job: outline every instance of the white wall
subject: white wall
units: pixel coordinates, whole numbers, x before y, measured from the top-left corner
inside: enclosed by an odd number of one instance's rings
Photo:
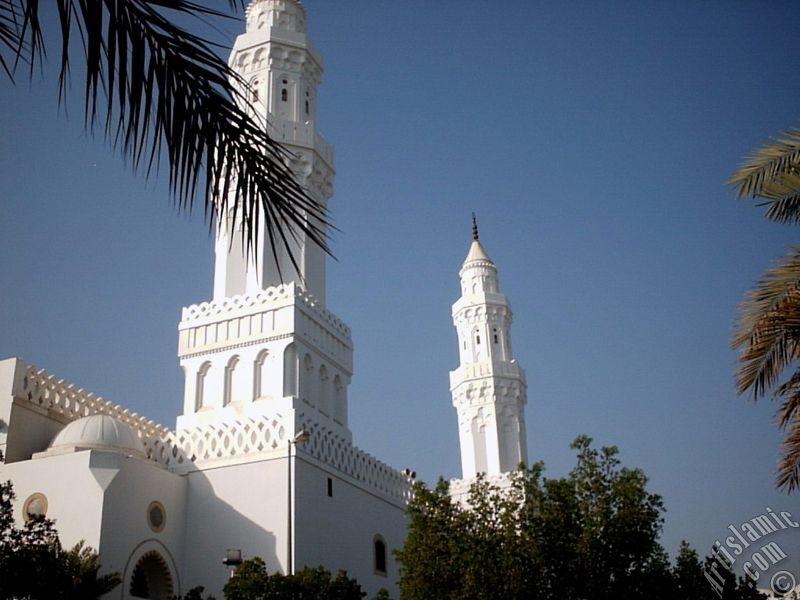
[[[208,469],[188,474],[189,498],[187,510],[184,573],[188,588],[202,584],[209,593],[221,598],[221,591],[228,577],[228,572],[222,561],[226,549],[241,549],[245,560],[259,555],[264,559],[270,572],[283,570],[286,544],[286,472],[285,449],[279,449],[259,461]]]
[[[356,578],[371,599],[382,586],[391,592],[392,597],[397,597],[398,566],[391,551],[400,548],[405,540],[407,524],[404,509],[376,493],[370,493],[362,486],[335,470],[326,468],[315,461],[304,460],[301,454],[297,462],[295,488],[296,509],[295,530],[295,568],[324,566],[335,576],[339,569],[343,569]],[[374,569],[373,542],[376,534],[382,535],[387,547],[387,576],[376,574]],[[329,476],[333,481],[332,497],[327,497],[327,480]]]

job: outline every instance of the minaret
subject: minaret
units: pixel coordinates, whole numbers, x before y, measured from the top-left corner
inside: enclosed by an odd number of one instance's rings
[[[347,390],[353,371],[351,334],[348,326],[325,309],[325,253],[312,242],[301,238],[293,250],[301,272],[295,272],[286,253],[280,250],[277,263],[268,239],[257,239],[254,259],[243,254],[240,231],[230,240],[228,223],[222,222],[217,241],[213,300],[184,308],[179,326],[179,359],[185,378],[184,409],[176,424],[179,430],[276,418],[295,420],[296,424],[286,428],[292,433],[311,421],[349,441]],[[333,150],[315,129],[316,91],[322,74],[321,59],[305,35],[305,10],[297,0],[252,0],[246,11],[246,32],[237,38],[228,62],[252,88],[248,109],[294,156],[290,165],[310,195],[324,206],[332,195]]]
[[[450,385],[453,403],[458,415],[462,470],[462,478],[469,479],[482,472],[488,475],[496,475],[515,470],[520,462],[527,462],[524,408],[526,401],[526,382],[524,372],[513,358],[510,344],[511,307],[507,299],[499,290],[497,268],[487,255],[479,239],[477,224],[473,213],[471,246],[460,271],[461,296],[452,306],[452,316],[458,337],[460,364],[456,370],[450,372]]]
[[[315,123],[317,88],[322,76],[322,59],[307,38],[305,32],[305,10],[298,0],[253,0],[246,10],[246,33],[237,36],[228,64],[251,86],[247,93],[255,118],[264,124],[272,138],[284,144],[293,156],[290,166],[298,179],[314,200],[326,207],[333,190],[333,149],[316,130]],[[244,260],[241,233],[237,232],[231,240],[229,223],[222,221],[216,244],[214,300],[250,293],[283,283],[294,282],[321,303],[325,303],[325,252],[297,231],[300,240],[292,244],[292,253],[300,268],[300,274],[295,270],[285,249],[276,243],[278,258],[276,262],[268,237],[261,225],[253,254]],[[233,197],[229,205],[229,215],[233,212]]]

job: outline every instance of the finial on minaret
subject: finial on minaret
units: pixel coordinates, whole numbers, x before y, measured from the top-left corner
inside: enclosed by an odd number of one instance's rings
[[[478,241],[479,239],[478,229],[475,212],[472,212],[472,234],[473,240]]]

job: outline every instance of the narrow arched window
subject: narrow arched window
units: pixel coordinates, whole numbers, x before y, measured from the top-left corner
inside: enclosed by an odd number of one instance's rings
[[[258,79],[254,80],[251,86],[251,93],[252,101],[258,101],[259,99],[259,91],[258,89],[259,83]]]
[[[253,400],[257,400],[267,394],[267,385],[268,381],[267,376],[267,368],[268,350],[262,350],[257,356],[254,363],[253,374]]]
[[[286,88],[283,88],[281,91],[281,101],[286,102],[288,99],[288,92]]]
[[[297,395],[297,356],[294,344],[289,344],[284,351],[284,369],[283,392],[283,397]]]
[[[312,406],[316,406],[316,396],[314,370],[313,361],[310,354],[305,354],[303,361],[303,382],[301,386],[301,397]]]
[[[499,343],[497,330],[496,327],[493,331],[493,338],[494,344],[498,344]]]
[[[387,572],[386,549],[386,545],[384,540],[381,535],[376,535],[373,542],[374,558],[374,570],[376,574],[386,576]]]
[[[346,425],[347,419],[347,405],[344,386],[338,374],[334,378],[333,384],[334,392],[334,400],[333,417],[336,422],[342,425]]]
[[[239,362],[239,356],[232,356],[225,368],[224,377],[223,402],[223,406],[226,406],[234,400],[234,388],[236,368]]]
[[[326,366],[322,365],[319,370],[318,393],[318,402],[317,402],[319,410],[327,416],[330,415],[328,403],[328,378]]]
[[[204,402],[208,395],[206,392],[206,388],[209,380],[208,373],[211,368],[211,362],[204,362],[198,370],[196,377],[196,386],[195,407],[195,411],[199,410],[204,406]]]

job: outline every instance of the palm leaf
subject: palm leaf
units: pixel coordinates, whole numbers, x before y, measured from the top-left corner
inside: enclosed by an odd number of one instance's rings
[[[146,165],[147,176],[157,169],[162,155],[167,159],[169,187],[178,209],[191,211],[201,196],[206,218],[233,228],[237,218],[243,223],[243,242],[249,250],[261,234],[265,235],[274,254],[284,247],[296,270],[300,271],[289,241],[303,236],[329,253],[327,238],[328,217],[325,207],[310,197],[289,168],[290,153],[267,134],[265,124],[256,122],[248,112],[248,85],[215,53],[213,44],[176,26],[164,13],[219,19],[226,15],[188,0],[48,0],[47,6],[57,9],[60,35],[59,100],[63,96],[70,77],[71,41],[76,35],[81,39],[86,64],[84,88],[84,113],[87,126],[92,132],[102,123],[102,133],[136,169]],[[20,61],[27,62],[32,70],[44,51],[38,0],[0,0],[0,64],[11,77]],[[232,207],[234,219],[220,218]],[[235,0],[228,0],[231,7],[240,4]],[[266,231],[258,231],[262,222]]]
[[[794,365],[800,351],[800,248],[795,248],[763,276],[754,289],[749,292],[743,304],[732,345],[740,350],[736,381],[738,394],[749,392],[756,401],[772,390],[773,398],[783,400],[776,416],[779,426],[790,429],[782,446],[782,454],[779,466],[778,485],[790,491],[800,486],[800,370],[795,370],[783,383],[779,382],[785,371]]]
[[[748,293],[741,307],[741,312],[731,346],[740,349],[739,361],[741,365],[737,374],[737,392],[743,393],[749,390],[756,400],[776,385],[781,373],[796,358],[800,333],[800,248],[795,248],[763,276],[754,289]]]
[[[789,492],[800,488],[800,418],[795,417],[791,424],[790,430],[783,442],[781,447],[782,453],[781,459],[778,466],[778,475],[777,484],[779,488],[785,488]]]
[[[736,186],[738,197],[760,197],[767,200],[756,205],[767,207],[766,217],[779,222],[800,223],[800,130],[791,129],[782,133],[781,137],[773,139],[750,154],[727,182]]]

